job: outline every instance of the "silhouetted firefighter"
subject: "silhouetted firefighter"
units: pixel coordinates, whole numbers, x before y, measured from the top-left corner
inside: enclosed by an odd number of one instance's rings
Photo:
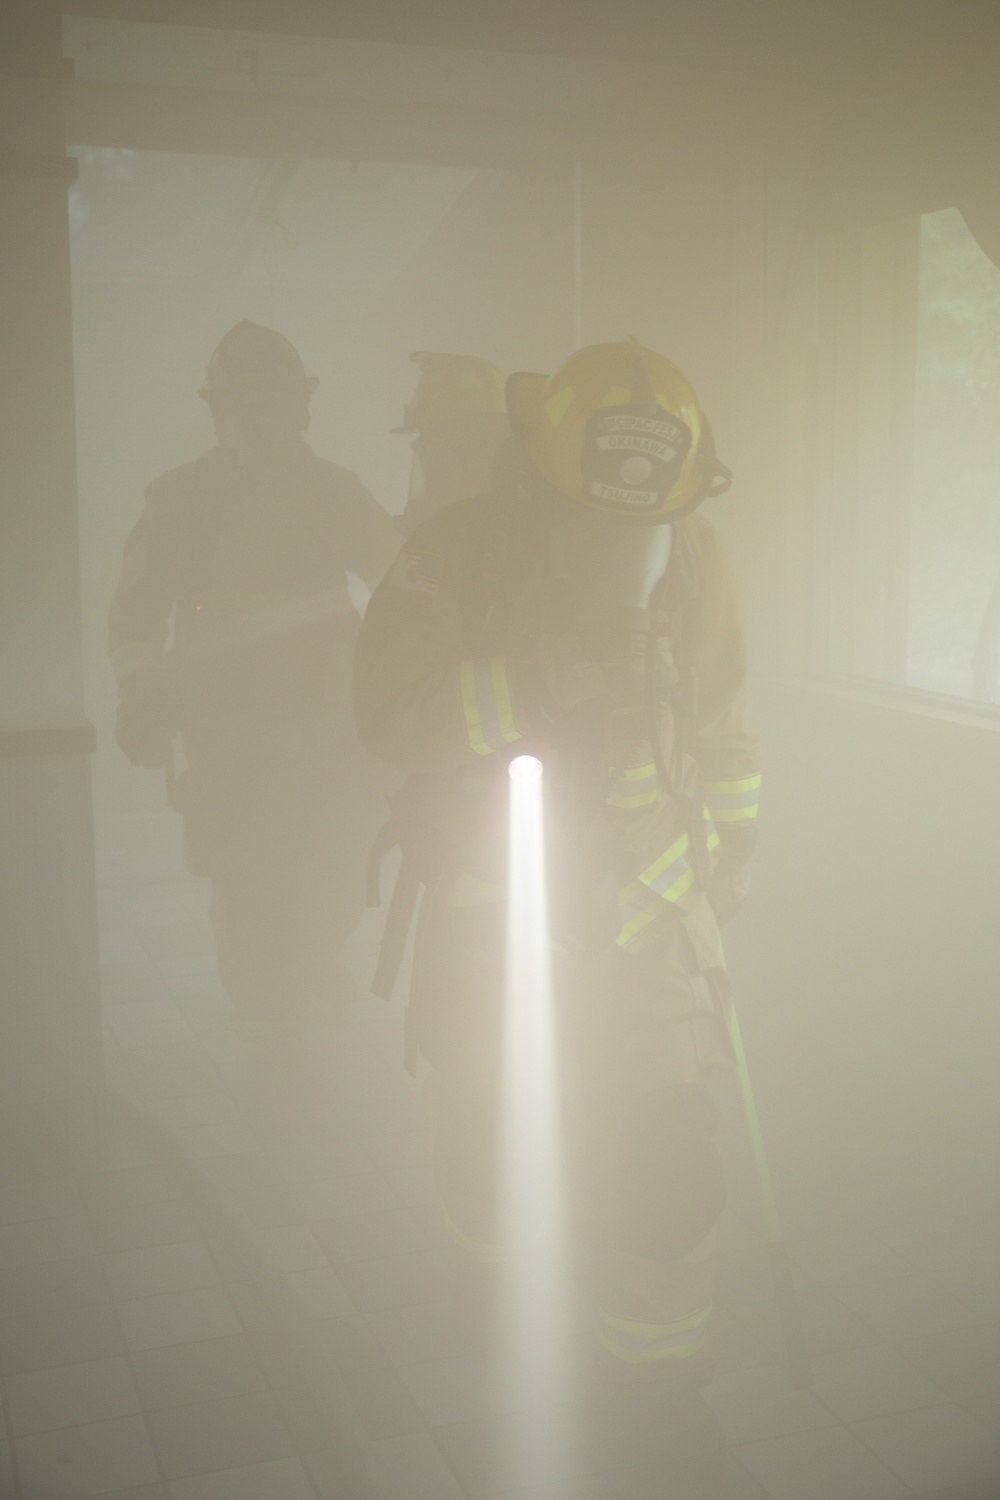
[[[212,410],[219,446],[151,483],[144,511],[125,544],[123,568],[109,616],[110,655],[119,685],[118,741],[131,761],[146,767],[172,767],[173,737],[181,734],[186,768],[177,780],[174,800],[183,817],[188,868],[212,881],[211,915],[223,979],[239,1017],[264,1033],[297,1028],[311,995],[336,1002],[350,995],[354,983],[337,958],[364,905],[363,868],[375,802],[372,767],[357,741],[348,703],[351,658],[359,622],[347,591],[348,570],[374,587],[398,549],[399,539],[386,513],[354,475],[317,456],[303,439],[315,379],[307,377],[295,348],[279,333],[243,320],[222,339],[209,364],[203,396]]]

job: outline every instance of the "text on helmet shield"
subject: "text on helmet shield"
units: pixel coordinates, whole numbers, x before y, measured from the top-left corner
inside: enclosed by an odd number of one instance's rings
[[[691,433],[685,424],[668,413],[645,406],[622,406],[597,410],[588,423],[581,459],[585,495],[610,510],[654,511],[664,506],[682,473],[684,462],[691,447]]]

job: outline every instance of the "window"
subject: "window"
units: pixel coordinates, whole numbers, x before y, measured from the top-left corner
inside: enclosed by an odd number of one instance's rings
[[[1000,271],[978,246],[958,209],[952,208],[830,235],[814,242],[815,384],[810,393],[813,590],[812,670],[819,678],[853,679],[991,704],[1000,704]]]
[[[956,208],[925,215],[921,220],[910,539],[910,576],[907,680],[911,686],[994,703],[1000,701],[1000,270],[983,254]]]

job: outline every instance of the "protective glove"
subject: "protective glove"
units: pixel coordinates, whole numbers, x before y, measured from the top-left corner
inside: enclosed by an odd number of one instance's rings
[[[750,886],[749,868],[743,863],[738,864],[723,853],[712,875],[707,894],[709,903],[720,926],[726,925],[739,912],[747,896]]]
[[[175,731],[167,705],[163,682],[158,677],[150,674],[138,677],[121,686],[116,719],[116,740],[129,761],[140,767],[155,769],[165,766],[171,740]]]

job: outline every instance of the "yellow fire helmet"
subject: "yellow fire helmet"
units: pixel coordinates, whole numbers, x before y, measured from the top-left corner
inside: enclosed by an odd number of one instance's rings
[[[705,498],[728,489],[732,474],[716,459],[711,432],[694,389],[682,371],[665,358],[632,339],[587,347],[575,352],[554,375],[514,374],[507,382],[507,403],[512,427],[538,472],[560,493],[593,509],[652,521],[693,508]]]
[[[421,371],[413,398],[404,409],[403,425],[392,430],[397,433],[413,434],[437,423],[459,417],[505,415],[506,375],[489,361],[475,356],[426,351],[418,351],[410,355]]]

